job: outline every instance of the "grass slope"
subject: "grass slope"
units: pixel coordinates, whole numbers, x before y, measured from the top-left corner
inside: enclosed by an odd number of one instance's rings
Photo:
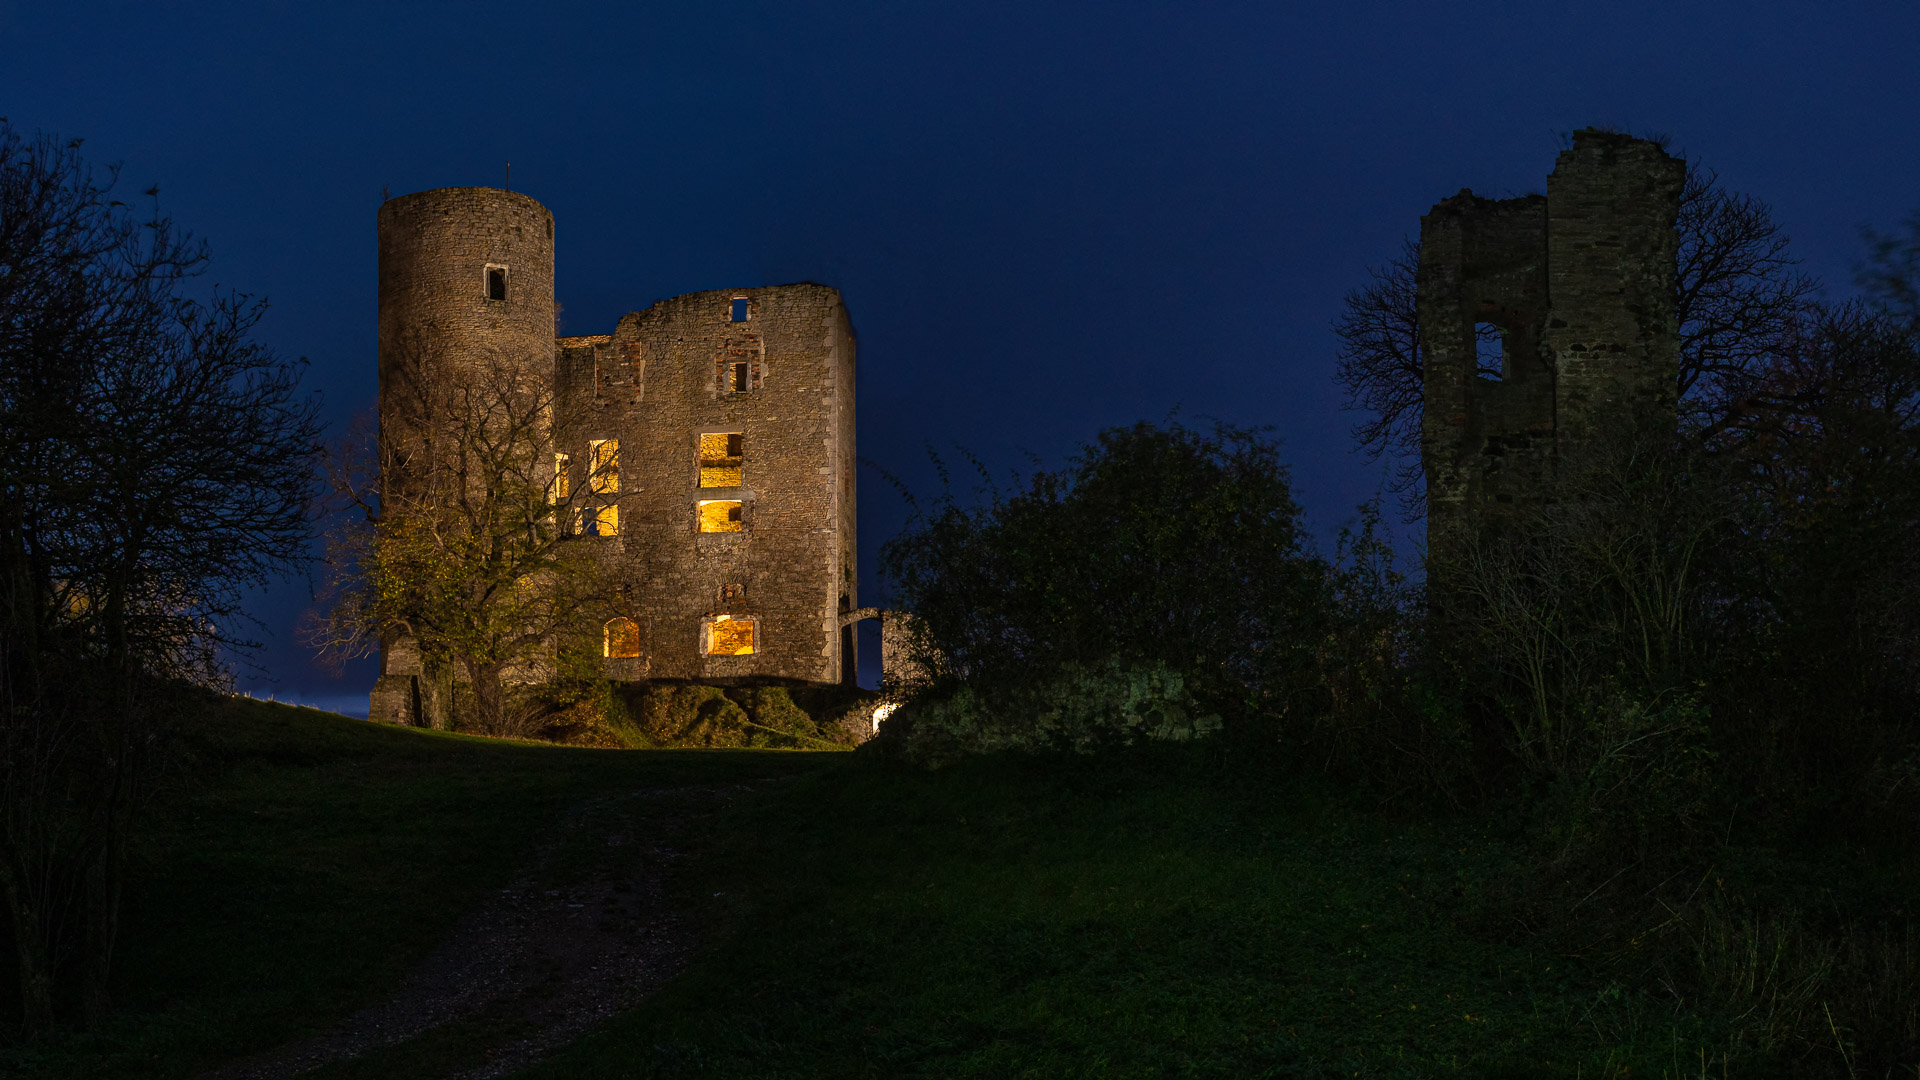
[[[34,1050],[0,1049],[0,1075],[25,1078],[176,1077],[322,1029],[395,987],[463,910],[510,878],[517,864],[566,809],[600,793],[654,786],[721,783],[777,776],[816,767],[829,756],[747,751],[610,752],[503,743],[378,725],[305,709],[241,699],[213,710],[187,733],[188,760],[170,778],[138,836],[121,943],[117,1019],[102,1030]]]
[[[1500,840],[1467,824],[1393,825],[1273,784],[1236,783],[1177,750],[1099,774],[1068,761],[980,760],[931,775],[856,763],[802,780],[717,822],[694,902],[719,894],[733,931],[651,1002],[528,1075],[542,1077],[700,1077],[1623,1076],[1680,1075],[1707,1032],[1620,992],[1591,971],[1491,930],[1475,883],[1512,870],[1515,856]]]
[[[31,1052],[0,1049],[0,1076],[172,1078],[319,1030],[389,992],[470,904],[502,885],[568,810],[609,791],[797,776],[732,801],[693,840],[697,859],[672,882],[684,910],[709,922],[709,945],[665,991],[527,1075],[537,1077],[1484,1077],[1693,1075],[1725,1030],[1639,996],[1511,927],[1484,885],[1529,872],[1519,848],[1487,820],[1394,822],[1314,787],[1224,772],[1193,748],[1162,748],[1127,762],[986,758],[931,774],[891,768],[858,755],[731,751],[604,752],[506,744],[389,728],[285,706],[240,702],[219,710],[192,734],[195,759],[163,796],[143,831],[124,939],[119,1019],[103,1030]],[[486,1033],[457,1026],[325,1071],[326,1077],[427,1077],[470,1064]]]

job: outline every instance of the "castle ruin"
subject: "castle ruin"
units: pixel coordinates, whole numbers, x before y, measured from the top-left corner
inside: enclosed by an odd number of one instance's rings
[[[488,188],[442,188],[390,199],[378,211],[380,408],[384,440],[408,382],[450,368],[423,366],[422,357],[458,364],[505,356],[551,388],[553,484],[589,500],[573,527],[580,543],[595,544],[635,614],[606,622],[604,673],[614,679],[675,679],[722,685],[752,682],[852,683],[858,667],[853,622],[875,614],[858,608],[855,497],[855,340],[846,307],[835,289],[811,283],[697,292],[622,316],[610,334],[555,337],[554,217],[527,194]],[[373,720],[421,723],[424,673],[417,648],[399,639],[386,643],[369,707]],[[382,476],[382,485],[406,483],[406,476]]]
[[[1546,194],[1499,200],[1483,199],[1466,190],[1437,204],[1422,220],[1416,297],[1424,351],[1423,462],[1427,487],[1429,550],[1437,553],[1456,538],[1500,526],[1516,509],[1552,498],[1556,467],[1582,440],[1655,426],[1671,431],[1677,421],[1676,222],[1686,166],[1654,142],[1588,128],[1577,132],[1549,175]]]

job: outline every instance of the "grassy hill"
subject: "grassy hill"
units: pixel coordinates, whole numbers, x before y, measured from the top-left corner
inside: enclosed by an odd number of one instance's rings
[[[293,707],[238,701],[208,716],[144,832],[124,940],[119,1019],[104,1030],[33,1052],[0,1049],[0,1074],[24,1077],[179,1077],[321,1029],[391,991],[460,914],[503,883],[568,809],[607,792],[692,784],[749,784],[686,841],[697,857],[669,882],[674,897],[708,932],[691,966],[662,992],[528,1074],[543,1077],[1693,1076],[1723,1044],[1724,1024],[1621,986],[1596,962],[1562,954],[1511,921],[1498,893],[1529,872],[1510,834],[1495,820],[1395,820],[1315,785],[1236,776],[1192,748],[1169,748],[1095,769],[1075,760],[981,759],[935,773],[907,772],[852,755],[757,751],[589,751],[493,742],[378,726]],[[485,1032],[447,1029],[314,1076],[443,1076],[478,1063]]]

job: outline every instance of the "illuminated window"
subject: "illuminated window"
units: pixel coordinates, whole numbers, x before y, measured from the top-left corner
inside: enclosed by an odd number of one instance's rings
[[[550,491],[550,502],[557,503],[568,499],[571,493],[570,474],[570,458],[568,454],[555,452],[554,457],[554,476]]]
[[[706,651],[708,655],[749,655],[755,652],[754,620],[750,617],[718,615],[712,618],[707,628],[707,646]]]
[[[639,628],[637,624],[631,619],[619,617],[607,621],[604,625],[603,654],[605,658],[634,658],[640,656]]]
[[[698,503],[698,531],[704,533],[735,533],[743,531],[743,503],[737,500],[711,500]]]
[[[731,322],[742,322],[747,321],[749,312],[749,297],[733,297],[731,311]]]
[[[699,487],[738,487],[742,482],[743,450],[743,436],[739,433],[704,433],[699,438]]]
[[[619,440],[615,438],[589,441],[591,463],[590,490],[597,494],[619,493]]]
[[[616,537],[619,533],[618,506],[612,504],[595,508],[583,508],[579,513],[577,530],[581,535],[600,537]]]
[[[485,297],[491,301],[506,301],[507,295],[508,267],[489,265],[485,271]]]

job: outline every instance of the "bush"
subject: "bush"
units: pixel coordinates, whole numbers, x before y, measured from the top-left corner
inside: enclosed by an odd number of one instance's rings
[[[924,767],[937,767],[970,755],[1008,750],[1089,752],[1148,741],[1185,741],[1218,733],[1223,720],[1188,693],[1184,676],[1164,665],[1129,666],[1113,661],[1098,669],[1070,666],[1048,678],[1016,689],[987,692],[963,685],[945,697],[921,696],[888,717],[874,743],[876,751]]]
[[[882,547],[881,562],[899,602],[917,621],[912,660],[934,676],[929,692],[951,698],[961,686],[993,699],[1051,701],[1055,688],[1028,689],[1037,672],[1059,672],[1066,681],[1109,678],[1111,669],[1176,673],[1184,688],[1230,719],[1283,713],[1301,703],[1330,611],[1327,567],[1308,551],[1277,444],[1260,433],[1219,425],[1208,431],[1143,423],[1104,431],[1062,471],[1036,473],[1014,494],[991,490],[979,506],[962,506],[949,495],[931,507],[919,508],[907,531]]]
[[[835,737],[838,729],[825,729],[794,702],[787,688],[774,686],[725,689],[695,684],[650,683],[629,691],[632,731],[650,747],[753,747],[799,749],[834,749],[845,741]]]

